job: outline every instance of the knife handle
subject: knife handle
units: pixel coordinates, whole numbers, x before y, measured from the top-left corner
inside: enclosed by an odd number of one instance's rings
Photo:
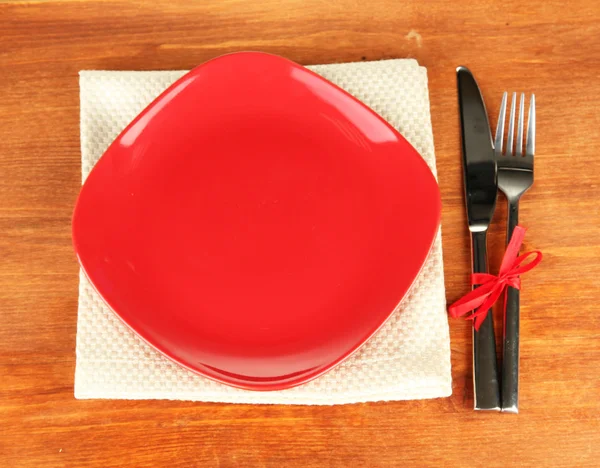
[[[497,366],[496,346],[493,322],[493,316],[490,309],[479,330],[473,329],[473,352],[474,406],[475,410],[501,411]],[[473,273],[488,273],[487,256],[487,231],[472,232]]]
[[[509,286],[507,289],[505,309],[503,345],[502,384],[502,412],[518,413],[519,353],[520,304],[520,294],[518,290]],[[516,201],[509,201],[508,208],[508,220],[507,237],[506,242],[508,244],[518,223],[518,200]]]

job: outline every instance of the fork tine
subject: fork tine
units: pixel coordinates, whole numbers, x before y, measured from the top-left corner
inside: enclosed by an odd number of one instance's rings
[[[503,95],[497,125],[495,137],[495,143],[494,145],[497,155],[501,155],[503,151],[503,143],[504,129],[506,114],[506,110],[507,92],[504,92]]]
[[[516,92],[514,92],[512,98],[510,114],[509,119],[509,128],[506,152],[507,155],[514,155],[514,150],[513,152],[514,147],[513,143],[514,139],[514,123],[516,103]]]
[[[528,125],[526,148],[526,156],[530,157],[534,156],[535,150],[536,119],[535,100],[535,96],[536,95],[532,94],[530,104],[528,120]]]
[[[520,103],[519,108],[519,112],[517,133],[516,144],[516,156],[523,156],[523,136],[524,114],[524,103],[525,97],[524,93],[521,93]]]

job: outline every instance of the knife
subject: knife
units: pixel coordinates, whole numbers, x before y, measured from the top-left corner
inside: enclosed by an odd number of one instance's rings
[[[487,231],[495,209],[497,190],[497,170],[490,128],[484,103],[478,86],[471,72],[466,67],[458,67],[457,75],[462,137],[462,146],[466,208],[472,243],[472,268],[474,273],[487,273]],[[473,328],[473,358],[474,404],[475,410],[501,411],[498,378],[495,337],[491,309],[477,332]]]

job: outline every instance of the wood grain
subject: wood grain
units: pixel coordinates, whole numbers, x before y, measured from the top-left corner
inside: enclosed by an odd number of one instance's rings
[[[600,455],[600,320],[599,316],[600,240],[599,179],[600,11],[595,1],[464,1],[460,7],[445,1],[391,1],[241,0],[104,2],[83,0],[4,3],[0,12],[0,467],[284,466],[320,467],[447,466],[597,466]],[[443,239],[448,302],[456,299],[468,289],[469,247],[462,197],[455,66],[468,65],[480,81],[491,117],[496,115],[503,90],[534,91],[539,105],[535,187],[522,199],[521,222],[529,228],[525,247],[544,250],[544,263],[523,280],[521,414],[517,416],[472,412],[469,324],[451,321],[454,394],[448,399],[325,407],[227,405],[161,401],[76,401],[73,397],[78,267],[70,243],[70,216],[80,185],[77,72],[81,69],[187,69],[222,53],[247,49],[274,52],[304,64],[414,57],[429,70],[432,117],[443,203]],[[492,268],[498,268],[504,240],[505,206],[500,203],[491,233]]]

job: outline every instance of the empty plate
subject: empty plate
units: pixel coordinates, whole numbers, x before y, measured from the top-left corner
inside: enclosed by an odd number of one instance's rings
[[[374,112],[347,93],[306,68],[280,57],[261,53],[237,53],[216,58],[192,70],[163,93],[124,130],[96,164],[81,190],[73,218],[73,242],[84,273],[107,304],[134,332],[166,356],[193,371],[222,383],[253,390],[277,390],[301,384],[327,371],[354,352],[379,329],[407,293],[430,251],[440,221],[440,196],[436,181],[423,159],[402,136]]]

